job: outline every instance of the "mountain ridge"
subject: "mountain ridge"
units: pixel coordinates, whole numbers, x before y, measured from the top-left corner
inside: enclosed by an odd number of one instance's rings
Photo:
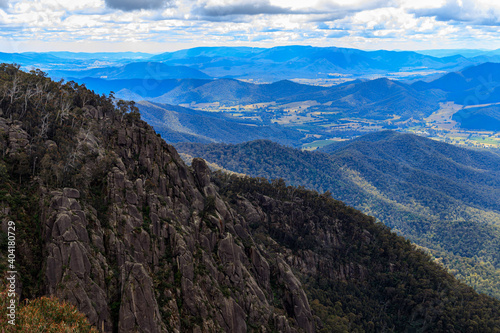
[[[154,80],[177,79],[210,79],[210,76],[198,70],[185,66],[170,66],[162,63],[148,62],[133,62],[122,66],[118,66],[71,71],[72,70],[53,70],[49,71],[49,75],[57,77],[92,78],[109,78],[114,80],[121,79],[135,79]]]
[[[453,262],[447,261],[448,268],[454,270],[456,275],[483,291],[500,298],[500,285],[494,281],[500,277],[500,259],[495,250],[500,244],[500,227],[496,221],[500,220],[500,207],[496,198],[500,192],[500,175],[496,167],[500,162],[498,155],[470,150],[416,136],[389,131],[367,134],[351,141],[338,142],[324,147],[317,152],[301,151],[266,141],[257,141],[236,145],[213,144],[201,145],[182,143],[175,144],[179,151],[194,157],[201,157],[228,170],[254,176],[274,179],[281,178],[293,185],[302,186],[322,192],[329,191],[334,197],[377,218],[417,244],[429,249],[438,257],[455,258]],[[483,234],[484,244],[478,243],[474,233],[461,232],[461,241],[448,241],[448,234],[473,227]],[[488,282],[475,282],[470,279],[477,272]],[[480,266],[483,261],[493,264],[486,271]],[[454,232],[454,225],[463,225]],[[487,234],[496,236],[490,241]],[[474,256],[483,257],[474,261]]]
[[[460,71],[447,74],[433,81],[426,83],[420,81],[413,84],[414,87],[419,90],[430,89],[436,89],[445,90],[448,94],[448,98],[458,104],[466,106],[483,104],[497,102],[500,100],[500,75],[498,75],[500,68],[500,63],[494,63],[488,62],[474,66],[470,66]]]
[[[409,51],[366,51],[355,49],[332,47],[297,46],[279,46],[267,49],[251,48],[235,48],[213,47],[197,48],[161,54],[150,58],[155,61],[163,61],[174,64],[192,65],[212,76],[228,76],[236,78],[259,77],[267,80],[271,78],[282,78],[309,78],[326,77],[333,71],[337,73],[358,73],[395,72],[411,68],[424,67],[438,69],[457,69],[471,63],[466,59],[457,57],[437,58]],[[223,69],[228,65],[230,61],[231,69]],[[274,67],[265,67],[271,63]],[[247,71],[252,67],[252,72]]]

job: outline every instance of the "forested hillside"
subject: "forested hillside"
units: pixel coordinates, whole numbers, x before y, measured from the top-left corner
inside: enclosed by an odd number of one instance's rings
[[[185,165],[173,147],[167,144],[140,118],[135,105],[94,94],[76,83],[52,82],[41,72],[24,73],[14,66],[0,65],[0,148],[2,152],[0,163],[0,198],[2,227],[8,219],[16,222],[16,253],[22,299],[53,295],[74,305],[85,314],[92,325],[105,332],[345,332],[413,331],[422,332],[500,332],[500,301],[480,294],[450,276],[428,256],[372,218],[326,195],[265,180],[211,174],[203,159],[194,159],[191,168]],[[1,249],[0,262],[6,263],[6,251]]]
[[[437,257],[458,277],[480,291],[500,298],[500,258],[498,250],[500,243],[500,208],[498,199],[500,192],[499,155],[465,149],[416,136],[386,131],[370,134],[353,140],[330,145],[324,148],[325,152],[307,152],[281,146],[268,141],[257,141],[236,145],[213,144],[207,145],[177,144],[178,150],[195,157],[201,157],[226,169],[245,174],[272,179],[282,178],[290,184],[304,186],[321,192],[330,191],[333,197],[376,217],[394,230],[431,251]]]
[[[155,129],[168,143],[185,142],[195,142],[206,143],[215,142],[238,143],[259,139],[271,139],[277,142],[288,145],[299,145],[303,135],[300,131],[270,123],[264,124],[260,122],[233,117],[225,113],[197,111],[179,106],[142,101],[137,104],[141,114],[142,119],[155,128]]]
[[[471,108],[463,109],[453,115],[453,120],[454,120],[460,123],[460,127],[463,128],[473,130],[500,131],[500,105],[488,105],[483,107],[475,107]]]

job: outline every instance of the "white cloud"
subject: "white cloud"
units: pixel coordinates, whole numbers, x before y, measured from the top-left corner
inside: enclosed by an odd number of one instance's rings
[[[500,42],[496,38],[500,15],[500,4],[484,0],[311,0],[306,2],[299,0],[67,0],[0,0],[0,40],[11,40],[10,44],[2,42],[0,51],[8,51],[9,45],[23,45],[28,49],[48,45],[69,47],[71,41],[79,41],[80,45],[94,45],[94,49],[110,47],[106,42],[116,48],[127,49],[128,45],[147,45],[151,48],[157,47],[159,52],[176,46],[219,45],[243,45],[270,46],[294,43],[365,48],[426,48],[435,44],[441,47],[471,47],[474,36],[484,43],[484,47],[500,47]]]
[[[203,17],[216,17],[231,16],[268,14],[272,15],[276,14],[291,13],[290,8],[272,5],[268,0],[246,1],[240,1],[204,1],[196,6],[193,11]]]
[[[415,9],[411,11],[417,16],[435,17],[439,21],[447,21],[464,22],[477,25],[500,25],[500,3],[491,1],[477,0],[446,0],[443,4],[437,7]]]

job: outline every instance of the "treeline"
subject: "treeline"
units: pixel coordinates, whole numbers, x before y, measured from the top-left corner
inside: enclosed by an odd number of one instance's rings
[[[0,64],[0,115],[8,121],[21,123],[28,136],[16,139],[21,145],[15,154],[7,154],[6,138],[10,135],[0,128],[0,146],[10,168],[7,172],[18,179],[20,183],[29,181],[31,175],[40,173],[43,180],[51,184],[64,185],[72,185],[66,182],[74,182],[75,171],[86,161],[79,161],[77,157],[77,138],[86,127],[91,126],[90,119],[102,117],[115,118],[119,121],[125,117],[140,117],[138,111],[133,102],[115,101],[112,94],[108,96],[96,94],[85,87],[74,82],[54,82],[43,72],[39,70],[33,70],[28,73],[21,71],[17,65],[5,64]],[[29,147],[29,155],[23,148]],[[107,128],[110,135],[113,129]],[[6,168],[3,162],[4,167],[0,166],[0,170]],[[60,143],[54,146],[50,143]]]

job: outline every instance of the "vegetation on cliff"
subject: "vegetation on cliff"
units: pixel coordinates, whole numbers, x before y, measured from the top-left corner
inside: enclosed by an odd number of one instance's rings
[[[4,281],[0,281],[0,327],[4,333],[10,332],[31,333],[56,333],[65,332],[88,333],[98,333],[97,329],[91,326],[83,313],[79,312],[75,306],[61,301],[54,296],[37,298],[20,302],[15,297],[15,317],[7,317],[10,312],[8,308],[11,304],[12,297],[10,297],[5,285]],[[11,320],[11,323],[7,322]]]

